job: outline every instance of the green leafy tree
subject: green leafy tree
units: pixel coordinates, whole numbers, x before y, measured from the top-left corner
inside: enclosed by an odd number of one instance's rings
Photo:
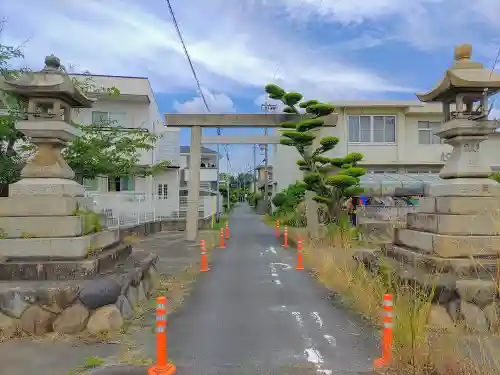
[[[140,151],[152,150],[159,136],[151,133],[144,128],[126,129],[110,124],[73,124],[82,131],[82,135],[69,143],[62,153],[69,166],[74,170],[80,183],[84,179],[94,179],[101,176],[119,177],[154,174],[170,166],[170,161],[148,167],[139,167]]]
[[[315,192],[314,200],[326,206],[329,220],[338,220],[343,213],[342,206],[346,199],[361,194],[363,190],[359,185],[361,176],[365,174],[365,170],[356,166],[364,157],[358,153],[352,153],[343,158],[331,158],[323,155],[333,149],[339,143],[339,138],[332,136],[328,136],[321,139],[318,147],[314,147],[315,136],[313,130],[323,127],[325,117],[335,112],[335,108],[328,104],[322,103],[316,100],[310,100],[304,101],[302,94],[295,92],[287,92],[279,86],[270,83],[264,88],[270,99],[281,101],[284,105],[283,112],[291,114],[308,114],[297,121],[288,121],[280,123],[283,129],[280,144],[295,147],[303,159],[297,161],[300,170],[304,171],[304,185],[307,190]]]
[[[258,193],[249,192],[247,195],[247,201],[250,206],[255,208],[256,206],[257,208],[258,202],[262,199],[262,195]]]
[[[15,182],[19,180],[21,171],[27,161],[32,153],[32,147],[30,147],[24,134],[16,129],[15,124],[19,120],[21,111],[27,105],[24,101],[0,91],[0,109],[4,109],[8,114],[0,117],[0,196],[6,196],[8,191],[8,184]],[[11,64],[12,61],[23,57],[22,46],[16,47],[4,45],[0,43],[0,77],[6,79],[11,79],[28,70],[26,68],[14,69]],[[3,29],[3,23],[0,23],[0,34]],[[20,144],[23,140],[26,144]]]
[[[149,133],[145,128],[129,129],[125,130],[111,123],[105,124],[75,124],[82,132],[82,136],[72,141],[63,151],[63,155],[70,166],[75,172],[80,182],[84,178],[93,179],[100,176],[120,177],[134,175],[154,175],[170,167],[171,161],[163,161],[157,164],[142,167],[138,165],[141,151],[151,150],[160,136]],[[8,115],[0,116],[0,196],[6,196],[8,189],[8,185],[19,180],[21,171],[33,153],[35,148],[23,134],[16,129],[16,123],[21,119],[21,115],[26,107],[26,103],[19,98],[0,92],[0,106],[6,109]],[[14,69],[10,62],[23,56],[22,47],[13,47],[0,44],[0,75],[6,79],[14,79],[28,69]],[[95,90],[95,83],[91,75],[71,79],[76,87],[84,93]],[[113,86],[104,90],[111,96],[120,96],[119,90]],[[62,66],[62,71],[67,73],[66,68]]]
[[[297,182],[294,184],[292,184],[275,195],[272,200],[273,205],[277,207],[277,214],[280,214],[284,212],[290,212],[294,211],[297,207],[303,200],[305,196],[306,189],[306,185],[302,182]]]
[[[239,173],[236,178],[236,181],[239,187],[248,189],[251,185],[254,180],[254,177],[252,173],[244,172],[243,173]]]

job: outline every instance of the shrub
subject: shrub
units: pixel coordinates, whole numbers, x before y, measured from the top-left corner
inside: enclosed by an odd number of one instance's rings
[[[363,159],[363,155],[356,153],[352,153],[343,158],[331,158],[323,155],[327,152],[333,150],[340,140],[336,137],[328,136],[320,139],[318,148],[312,147],[316,136],[313,131],[324,126],[324,118],[334,112],[335,108],[329,104],[321,103],[316,100],[302,101],[302,95],[295,92],[287,92],[275,84],[269,84],[264,88],[270,99],[280,100],[285,105],[283,112],[293,114],[305,114],[300,112],[299,107],[310,117],[300,116],[300,120],[283,122],[281,125],[283,129],[280,144],[295,147],[303,159],[297,160],[297,165],[305,174],[304,179],[305,189],[316,193],[314,200],[325,206],[329,221],[334,220],[338,221],[345,211],[341,208],[347,198],[358,196],[364,191],[359,184],[361,176],[365,173],[364,169],[356,167],[357,163]],[[287,200],[281,195],[276,201],[282,206]]]

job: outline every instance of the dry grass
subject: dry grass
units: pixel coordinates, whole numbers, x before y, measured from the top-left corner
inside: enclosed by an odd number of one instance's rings
[[[291,241],[301,238],[304,242],[304,260],[308,268],[312,269],[318,280],[328,288],[341,296],[343,300],[377,327],[382,325],[382,311],[381,304],[384,293],[392,293],[394,298],[394,360],[393,367],[397,370],[417,374],[450,375],[487,375],[500,374],[500,360],[496,359],[500,347],[494,345],[490,338],[466,336],[463,330],[458,327],[452,332],[443,333],[430,330],[426,323],[431,306],[431,297],[410,286],[397,284],[390,280],[390,273],[381,272],[382,276],[375,276],[360,265],[352,258],[357,249],[367,246],[357,240],[357,233],[346,226],[344,228],[338,227],[323,228],[320,239],[308,239],[304,228],[289,228]]]

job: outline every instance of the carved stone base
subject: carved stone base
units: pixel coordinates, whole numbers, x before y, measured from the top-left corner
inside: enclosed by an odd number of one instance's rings
[[[64,159],[61,154],[60,144],[50,144],[46,143],[38,145],[38,149],[34,157],[23,169],[21,173],[21,178],[50,178],[73,179],[75,175],[74,171],[70,168]]]
[[[443,181],[441,183],[433,184],[428,187],[428,196],[435,197],[468,197],[472,199],[476,197],[500,197],[500,184],[493,180],[482,178],[461,178],[459,179],[455,179]]]
[[[9,194],[11,197],[16,196],[38,196],[42,195],[47,196],[72,197],[83,197],[85,193],[85,189],[82,185],[75,181],[67,179],[55,178],[25,178],[13,184],[9,185]]]

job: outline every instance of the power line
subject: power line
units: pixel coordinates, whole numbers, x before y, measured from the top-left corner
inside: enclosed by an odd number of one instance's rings
[[[201,97],[208,112],[211,112],[209,107],[206,99],[202,91],[200,82],[197,75],[185,43],[172,7],[170,1],[171,0],[166,0],[175,27],[179,38],[183,47],[185,55],[187,59],[191,69],[193,76],[195,79]]]
[[[500,56],[500,48],[499,48],[497,53],[489,75],[489,79],[491,79],[492,75],[499,60]],[[491,112],[493,108],[495,103],[495,99],[493,99],[490,106],[489,106],[487,115],[489,118],[489,115]],[[486,95],[486,91],[485,90],[483,94]]]
[[[191,71],[194,78],[196,82],[198,90],[206,109],[209,114],[211,111],[205,96],[202,90],[200,82],[193,64],[181,31],[178,23],[172,6],[170,0],[166,0],[174,25],[183,48],[186,57],[190,66]],[[219,194],[218,194],[220,182],[219,177],[219,162],[217,162],[217,201],[219,198]],[[217,133],[220,137],[221,133],[221,129],[217,127]],[[229,162],[229,156],[228,151],[226,146],[226,155]],[[219,150],[219,145],[217,145],[217,152],[218,156],[220,155]]]
[[[491,77],[500,58],[500,48],[499,48],[495,59],[491,70],[490,72],[489,79],[491,79]]]

